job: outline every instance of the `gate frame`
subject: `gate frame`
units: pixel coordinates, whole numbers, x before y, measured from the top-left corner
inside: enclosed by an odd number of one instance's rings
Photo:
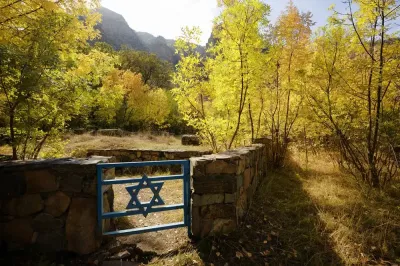
[[[97,212],[98,230],[102,236],[116,236],[137,234],[164,230],[183,227],[187,227],[189,237],[192,237],[191,226],[191,189],[190,166],[190,160],[167,160],[163,161],[128,162],[120,163],[100,163],[96,165],[97,175]],[[103,186],[118,184],[126,184],[139,183],[143,178],[144,174],[139,178],[108,179],[104,180],[103,177],[103,169],[107,169],[119,167],[125,168],[130,167],[160,166],[164,165],[182,165],[182,173],[178,175],[160,176],[147,176],[149,181],[160,181],[183,180],[183,204],[164,205],[158,206],[155,208],[151,208],[147,213],[159,212],[180,209],[184,209],[183,221],[174,223],[144,227],[120,230],[116,231],[104,232],[102,226],[103,219],[109,219],[118,217],[138,215],[143,213],[138,210],[127,209],[123,211],[118,211],[103,213]]]

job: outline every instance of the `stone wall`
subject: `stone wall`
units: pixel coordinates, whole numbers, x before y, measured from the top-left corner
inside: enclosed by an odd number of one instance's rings
[[[235,229],[239,225],[249,206],[260,179],[266,175],[267,155],[267,147],[263,144],[253,144],[252,146],[240,148],[213,155],[207,155],[196,158],[191,158],[192,196],[192,232],[194,236],[202,238],[211,235],[223,233],[227,233]]]
[[[95,157],[88,159],[65,159],[19,162],[0,163],[0,240],[7,250],[11,250],[29,247],[42,251],[69,251],[81,254],[87,254],[93,252],[100,246],[101,236],[97,231],[97,215],[96,164],[100,162],[112,162],[112,158],[102,157]],[[111,187],[103,188],[104,198],[104,213],[113,209],[113,191]],[[114,178],[114,169],[109,169],[105,174],[106,178]],[[104,220],[104,227],[108,229],[111,225],[109,220]]]
[[[65,159],[19,162],[8,162],[0,163],[0,236],[1,246],[11,250],[29,247],[42,251],[69,251],[81,254],[89,254],[99,248],[102,238],[97,229],[97,191],[96,164],[100,162],[113,162],[191,159],[192,195],[192,232],[195,237],[204,237],[221,233],[227,233],[237,228],[248,209],[260,179],[265,176],[268,158],[268,146],[263,144],[253,144],[252,146],[240,148],[213,155],[204,155],[210,152],[168,150],[164,151],[144,150],[91,150],[88,155],[93,157],[86,159]],[[104,212],[113,211],[114,194],[111,185],[103,188]],[[114,230],[112,220],[103,220],[103,230]],[[110,179],[115,178],[115,169],[110,169],[105,172],[105,178]],[[100,157],[91,155],[112,156],[116,157]]]
[[[87,156],[111,156],[115,158],[117,162],[127,162],[150,161],[175,160],[184,160],[188,159],[192,157],[196,157],[201,156],[212,153],[212,151],[197,151],[175,150],[158,150],[136,149],[98,149],[96,150],[92,149],[88,151]],[[117,175],[126,174],[127,171],[130,174],[140,174],[143,172],[150,174],[158,171],[163,172],[168,171],[172,173],[180,173],[181,169],[179,165],[174,166],[163,166],[139,168],[129,168],[121,173],[120,169],[117,169]]]
[[[269,137],[256,138],[253,143],[256,144],[264,144],[266,148],[266,155],[267,167],[273,167],[272,163],[273,163],[273,147],[272,137],[268,136]]]

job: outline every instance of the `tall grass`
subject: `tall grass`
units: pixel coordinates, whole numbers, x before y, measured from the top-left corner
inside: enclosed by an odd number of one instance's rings
[[[332,248],[347,265],[364,264],[370,263],[383,264],[388,261],[400,263],[400,192],[398,184],[394,183],[387,190],[381,191],[375,190],[358,183],[349,175],[340,171],[335,163],[327,153],[321,152],[310,156],[308,170],[305,170],[304,153],[294,152],[291,167],[295,172],[303,187],[315,206],[319,218],[323,224],[323,230],[329,233],[329,238],[332,243]]]

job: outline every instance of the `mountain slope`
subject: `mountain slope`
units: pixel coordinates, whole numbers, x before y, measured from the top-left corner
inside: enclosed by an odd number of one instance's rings
[[[175,40],[165,38],[161,36],[156,37],[149,33],[145,32],[137,32],[130,28],[123,16],[113,11],[103,7],[101,7],[98,11],[102,16],[102,22],[96,26],[99,30],[101,34],[101,37],[98,41],[104,42],[109,44],[116,50],[120,50],[125,45],[130,48],[136,50],[145,51],[156,54],[161,59],[168,61],[175,65],[179,60],[179,56],[175,54],[175,47],[174,49]],[[205,48],[202,46],[198,46],[197,49],[200,54],[205,55]]]
[[[147,51],[146,47],[140,39],[136,32],[132,29],[129,26],[122,15],[103,7],[99,8],[99,12],[102,16],[102,22],[96,26],[100,30],[101,36],[99,41],[108,43],[116,50],[120,50],[123,45],[124,45],[135,50]]]
[[[175,54],[175,50],[174,45],[175,41],[173,40],[168,40],[161,36],[156,37],[148,33],[144,32],[137,32],[137,34],[142,42],[145,44],[148,51],[155,54],[160,58],[175,64],[179,61],[179,57]]]

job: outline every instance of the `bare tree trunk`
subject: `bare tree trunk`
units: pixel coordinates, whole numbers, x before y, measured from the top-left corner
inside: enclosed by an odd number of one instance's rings
[[[245,68],[244,63],[244,57],[242,49],[240,45],[239,46],[240,59],[241,79],[241,92],[239,105],[238,112],[237,124],[236,125],[235,130],[232,136],[228,146],[229,147],[226,148],[231,149],[231,148],[240,128],[241,116],[245,105],[247,93],[248,86],[247,81],[245,85],[244,68]]]
[[[257,124],[256,137],[259,137],[259,133],[261,126],[261,116],[264,109],[264,99],[261,94],[260,101],[261,99],[261,104],[260,111],[259,111]]]
[[[373,130],[374,126],[373,124],[372,101],[373,101],[372,96],[372,82],[374,73],[373,72],[374,67],[375,63],[374,52],[375,54],[375,35],[371,37],[371,42],[369,52],[372,56],[371,57],[371,65],[368,78],[368,123],[369,121],[368,128],[367,140],[368,156],[367,154],[368,159],[369,173],[371,180],[371,182],[374,178],[376,172],[376,169],[374,160],[375,152],[373,146]],[[377,19],[375,19],[373,29],[375,32],[377,25]]]
[[[306,161],[306,171],[308,171],[308,152],[307,137],[306,128],[304,124],[303,129],[304,139],[305,153],[306,159],[305,157]]]
[[[381,35],[379,55],[379,68],[378,85],[376,95],[377,100],[376,113],[374,133],[372,144],[373,160],[373,164],[371,170],[370,168],[371,174],[371,180],[373,187],[379,187],[380,185],[379,174],[376,167],[376,161],[375,157],[378,149],[378,138],[380,125],[381,113],[382,96],[383,78],[384,56],[383,54],[385,41],[384,36],[385,31],[384,26],[385,28],[385,17],[383,7],[381,13],[381,22],[382,20],[380,36]],[[385,4],[385,1],[382,3]]]
[[[33,154],[33,159],[37,159],[40,152],[43,147],[43,146],[45,143],[50,134],[50,132],[48,132],[40,142],[35,148]]]
[[[15,137],[15,130],[14,126],[15,118],[14,110],[11,110],[10,113],[9,122],[10,130],[10,134],[12,146],[12,160],[16,160],[18,159],[17,154],[17,145]]]
[[[251,130],[251,143],[255,142],[254,141],[254,127],[253,118],[252,116],[251,105],[249,101],[248,106],[249,115]]]

